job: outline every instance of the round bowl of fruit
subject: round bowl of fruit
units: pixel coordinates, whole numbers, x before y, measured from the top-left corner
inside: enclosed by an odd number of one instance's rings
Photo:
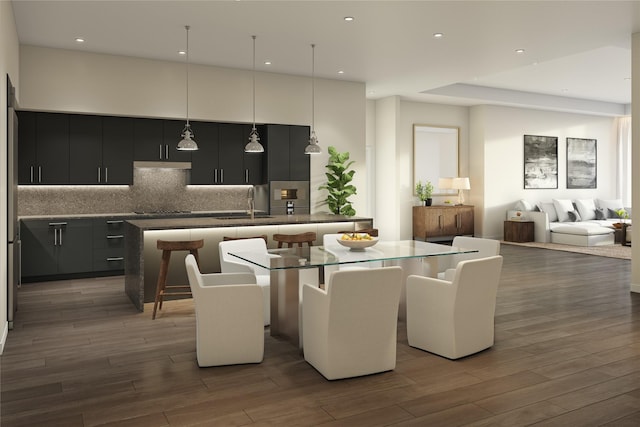
[[[364,251],[365,248],[375,245],[378,241],[378,238],[370,236],[368,233],[359,233],[356,232],[352,233],[346,233],[341,236],[337,238],[338,243],[346,247],[350,248],[351,251]]]

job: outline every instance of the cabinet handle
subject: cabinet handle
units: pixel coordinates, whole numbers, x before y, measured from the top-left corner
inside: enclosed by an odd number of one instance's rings
[[[42,173],[41,166],[38,166],[38,183],[41,183],[42,181],[42,177],[41,179]]]
[[[30,166],[30,182],[33,183],[34,181],[34,166],[32,166],[34,165]]]
[[[162,146],[163,145],[159,145],[159,159],[161,160],[163,159]]]
[[[58,242],[57,236],[58,230],[57,228],[54,228],[54,246],[57,246]]]
[[[220,178],[221,176],[220,182],[223,183],[224,183],[224,169],[221,168],[220,171]]]
[[[103,182],[108,183],[108,167],[105,167],[105,181]]]
[[[124,235],[106,235],[107,239],[119,239],[124,238]]]
[[[438,218],[438,228],[441,229],[442,229],[442,215],[439,215]]]
[[[216,169],[218,168],[214,169],[214,183],[217,183],[218,181],[218,169]]]
[[[107,220],[106,223],[109,224],[120,224],[124,222],[123,220]]]
[[[249,184],[249,169],[245,169],[245,183]]]
[[[59,226],[66,226],[67,224],[67,222],[50,222],[49,225],[50,226],[58,227]]]
[[[62,240],[63,233],[63,229],[61,228],[57,230],[59,230],[59,246],[62,246],[63,244],[63,238]]]
[[[165,145],[165,159],[168,160],[169,160],[169,145],[167,145],[169,144]]]
[[[100,183],[101,179],[101,171],[99,166],[97,169],[97,182]]]
[[[125,258],[121,257],[110,257],[106,258],[106,261],[110,262],[115,261],[121,261]]]

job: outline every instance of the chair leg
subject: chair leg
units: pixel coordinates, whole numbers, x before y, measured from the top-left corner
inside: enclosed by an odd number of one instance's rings
[[[155,299],[153,312],[152,316],[152,320],[155,320],[157,310],[162,308],[163,296],[165,288],[168,269],[170,259],[171,255],[171,251],[163,250],[159,274],[157,283]]]

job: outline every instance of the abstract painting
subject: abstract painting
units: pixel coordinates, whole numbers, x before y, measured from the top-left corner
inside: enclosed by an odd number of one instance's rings
[[[593,139],[567,138],[567,189],[592,189],[597,188],[597,141]]]
[[[557,137],[545,136],[524,135],[524,189],[554,189],[558,188],[558,162]]]

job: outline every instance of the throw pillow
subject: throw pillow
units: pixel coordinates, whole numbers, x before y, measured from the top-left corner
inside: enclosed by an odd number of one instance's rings
[[[576,200],[576,206],[579,214],[584,221],[596,219],[596,208],[595,203],[593,199],[582,199],[580,200]]]
[[[574,210],[573,204],[572,204],[571,200],[565,199],[553,199],[552,201],[554,206],[557,213],[559,223],[560,222],[566,222],[570,221],[568,213],[569,212]]]
[[[614,211],[616,211],[623,208],[623,205],[621,199],[617,199],[609,200],[598,199],[597,203],[599,208],[602,208],[609,218],[614,218],[616,217],[609,216],[608,213],[609,213],[608,209],[610,209]]]
[[[607,219],[607,215],[602,208],[597,208],[595,212],[596,216],[595,220],[605,220]]]
[[[569,220],[572,222],[577,222],[581,221],[581,217],[579,213],[580,212],[573,210],[575,211],[569,211],[568,214]]]
[[[558,216],[555,208],[553,202],[540,202],[539,207],[541,212],[543,212],[547,213],[548,218],[549,222],[557,222],[558,220]]]
[[[520,211],[529,211],[533,210],[533,208],[531,204],[525,200],[523,199],[522,199],[518,201],[515,206],[515,210]]]

